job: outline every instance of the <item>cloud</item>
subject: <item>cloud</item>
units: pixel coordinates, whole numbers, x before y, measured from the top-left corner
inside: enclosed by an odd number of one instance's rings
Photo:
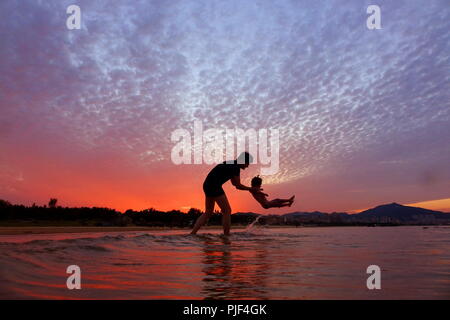
[[[305,1],[171,1],[167,3],[156,1],[79,1],[82,12],[82,30],[66,30],[65,25],[67,1],[3,0],[0,5],[1,18],[0,81],[0,144],[4,150],[20,155],[17,150],[28,150],[29,156],[56,157],[63,163],[74,163],[74,170],[82,170],[89,159],[103,159],[104,154],[116,155],[125,163],[150,173],[162,167],[170,171],[171,132],[178,128],[192,128],[193,120],[202,120],[206,127],[231,128],[279,128],[281,136],[280,173],[266,178],[267,183],[299,182],[311,175],[339,174],[353,176],[349,171],[367,170],[384,176],[386,185],[410,183],[406,177],[419,174],[421,167],[434,166],[447,180],[450,176],[447,166],[450,156],[448,141],[450,135],[449,46],[448,35],[450,13],[446,1],[431,1],[425,6],[419,1],[378,1],[382,11],[382,30],[368,30],[365,25],[367,1],[328,1],[324,3]],[[396,165],[387,168],[386,161],[402,161],[404,175],[394,182],[389,176]],[[201,173],[204,167],[186,166],[185,171]]]

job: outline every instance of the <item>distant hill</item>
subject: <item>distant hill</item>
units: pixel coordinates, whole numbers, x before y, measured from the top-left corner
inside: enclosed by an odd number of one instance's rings
[[[331,213],[316,212],[294,212],[282,215],[283,218],[287,221],[329,223],[371,223],[414,224],[446,224],[450,223],[450,214],[417,207],[406,206],[395,203],[391,203],[378,206],[361,212],[356,214],[350,214],[343,212],[339,213],[335,212]]]
[[[247,217],[256,217],[260,215],[260,214],[255,213],[251,212],[238,212],[232,215],[235,216],[240,217],[238,216]]]
[[[316,211],[312,212],[295,212],[282,215],[287,218],[308,218],[312,219],[317,218],[322,218],[328,216],[328,215],[329,214]]]
[[[435,211],[418,207],[414,207],[401,205],[396,203],[387,204],[378,206],[374,208],[363,211],[354,215],[362,219],[367,218],[387,218],[396,219],[400,221],[412,221],[432,219],[450,219],[450,215],[439,211]]]

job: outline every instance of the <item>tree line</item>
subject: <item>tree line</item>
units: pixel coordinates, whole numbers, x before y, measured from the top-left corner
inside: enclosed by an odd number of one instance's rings
[[[101,207],[63,207],[57,205],[57,199],[51,198],[48,205],[40,206],[34,205],[28,206],[12,204],[7,201],[0,199],[0,223],[4,225],[70,225],[93,226],[145,226],[168,227],[191,227],[198,217],[203,213],[200,209],[192,208],[186,213],[176,210],[162,211],[152,208],[139,211],[132,210],[128,210],[123,213],[114,209]],[[232,215],[232,222],[235,224],[247,224],[253,220],[254,216],[248,216]],[[221,225],[221,216],[218,211],[209,219],[208,225]]]

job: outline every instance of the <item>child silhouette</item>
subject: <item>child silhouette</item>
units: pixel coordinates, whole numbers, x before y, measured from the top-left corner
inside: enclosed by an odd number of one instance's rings
[[[262,184],[262,180],[259,176],[255,176],[251,181],[251,185],[253,189],[249,190],[250,192],[253,196],[261,205],[264,209],[266,209],[274,207],[280,207],[291,206],[294,200],[295,196],[290,197],[292,198],[286,199],[282,199],[276,198],[272,200],[268,200],[267,197],[268,195],[264,193],[260,190]]]

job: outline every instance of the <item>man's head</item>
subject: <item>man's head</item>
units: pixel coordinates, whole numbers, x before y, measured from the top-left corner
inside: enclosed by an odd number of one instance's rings
[[[236,160],[236,162],[242,170],[248,167],[250,163],[254,162],[253,161],[253,157],[250,153],[246,152],[242,152],[238,157]]]
[[[262,184],[262,180],[259,175],[254,177],[253,178],[251,181],[251,186],[254,187],[261,187]]]

